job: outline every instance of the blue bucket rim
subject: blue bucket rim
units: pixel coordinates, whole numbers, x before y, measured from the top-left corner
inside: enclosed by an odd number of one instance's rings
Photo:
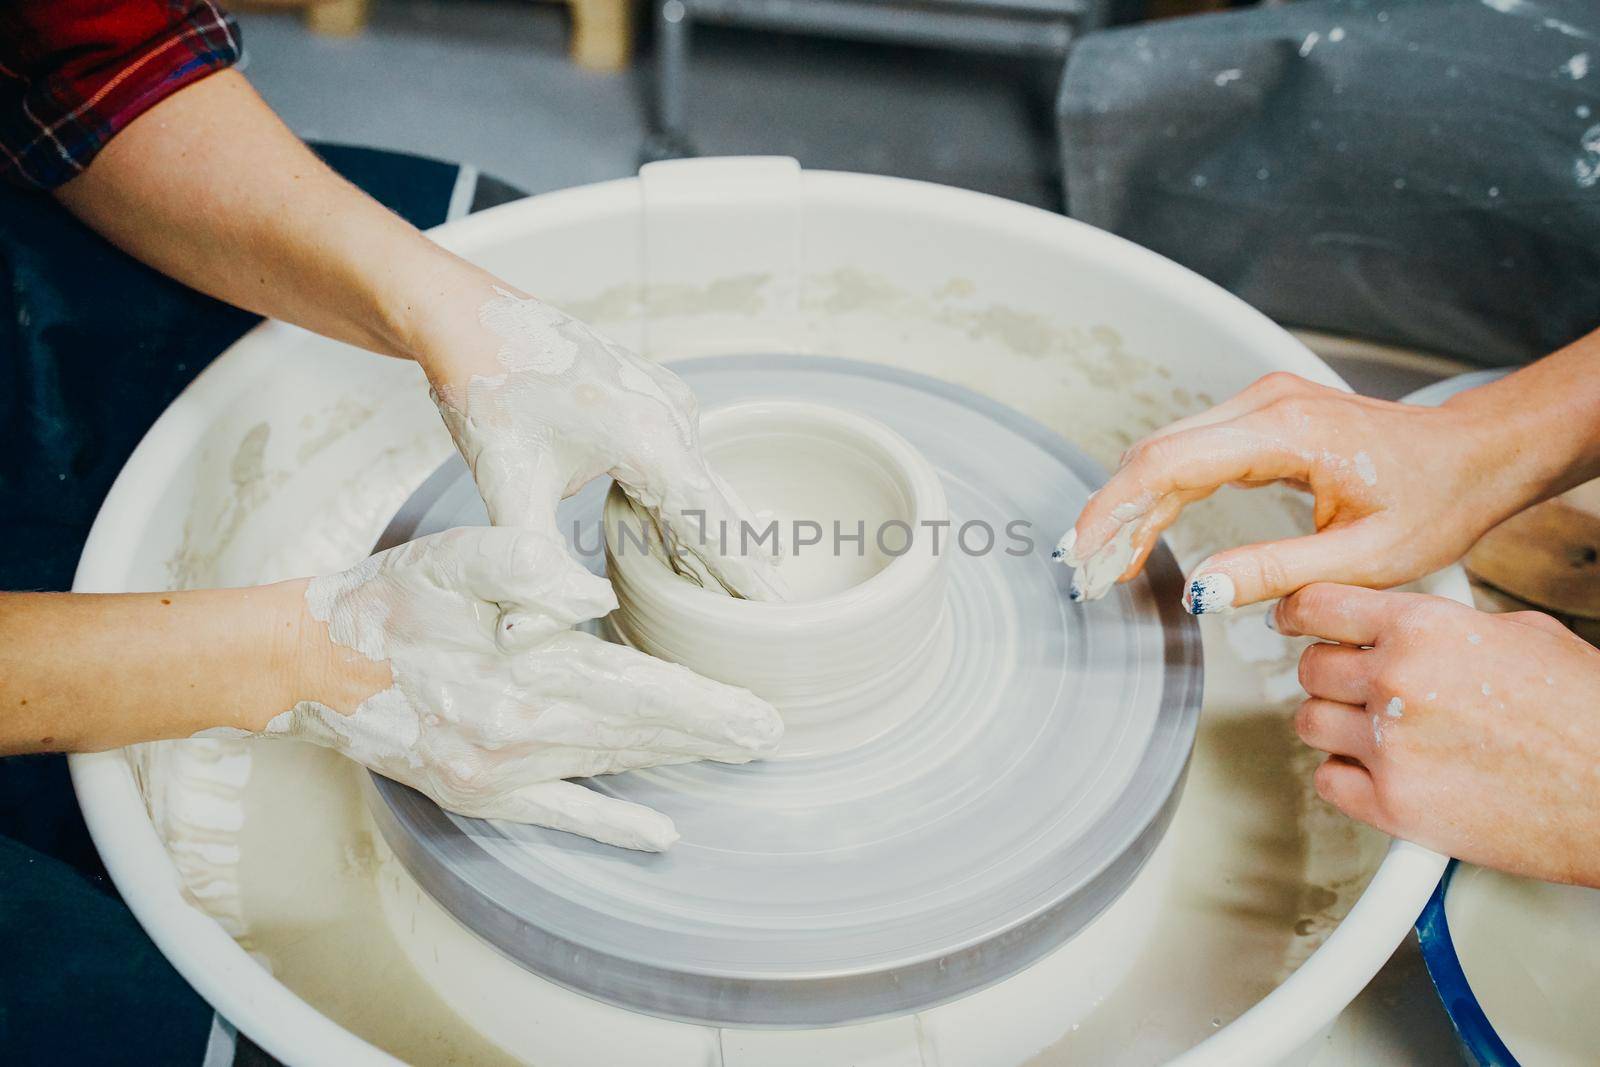
[[[1498,1034],[1474,994],[1462,967],[1450,932],[1445,905],[1446,895],[1461,861],[1452,859],[1447,866],[1433,894],[1416,922],[1415,927],[1425,967],[1463,1048],[1482,1067],[1521,1067]]]

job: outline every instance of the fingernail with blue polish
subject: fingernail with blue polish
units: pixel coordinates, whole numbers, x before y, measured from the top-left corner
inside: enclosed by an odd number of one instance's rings
[[[1074,565],[1071,556],[1076,540],[1076,532],[1075,527],[1071,527],[1063,534],[1052,552],[1052,559],[1063,562],[1068,565]]]
[[[1277,607],[1277,603],[1275,602],[1269,605],[1264,617],[1264,622],[1267,628],[1275,633],[1279,631],[1275,616]]]
[[[1234,582],[1225,574],[1213,573],[1193,576],[1188,582],[1182,604],[1192,615],[1215,614],[1232,611],[1235,594]]]

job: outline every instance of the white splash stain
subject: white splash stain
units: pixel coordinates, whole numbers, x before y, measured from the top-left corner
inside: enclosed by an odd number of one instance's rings
[[[1467,637],[1468,642],[1474,645],[1481,644],[1482,640],[1483,640],[1480,634],[1474,633],[1469,633]]]
[[[1321,34],[1315,30],[1307,34],[1300,47],[1299,54],[1302,58],[1308,57],[1317,44],[1321,39]]]
[[[1397,719],[1402,718],[1404,705],[1401,697],[1395,696],[1389,700],[1384,710],[1386,715],[1390,718]]]
[[[1358,451],[1353,458],[1355,470],[1363,483],[1370,487],[1376,485],[1378,477],[1374,463],[1369,454],[1364,451]]]
[[[1588,52],[1580,52],[1568,59],[1559,69],[1561,73],[1565,74],[1574,80],[1580,80],[1588,75],[1590,59]]]
[[[1346,33],[1343,27],[1336,26],[1330,30],[1327,38],[1330,43],[1337,43],[1345,39]]]
[[[1488,682],[1483,682],[1480,687],[1482,695],[1489,696],[1492,691],[1491,687]]]
[[[1527,9],[1530,5],[1524,0],[1482,0],[1483,5],[1503,14],[1512,14]]]
[[[1544,679],[1546,686],[1555,686],[1555,681],[1553,677],[1547,675]]]
[[[1219,72],[1214,78],[1214,83],[1219,87],[1225,86],[1234,81],[1240,80],[1243,76],[1242,70],[1238,68],[1232,68]]]
[[[1594,125],[1585,131],[1580,140],[1580,148],[1585,154],[1574,161],[1574,174],[1577,185],[1581,188],[1592,188],[1600,178],[1600,125]]]
[[[1374,743],[1380,746],[1383,744],[1383,736],[1380,717],[1377,715],[1372,715],[1372,724]]]
[[[1586,119],[1590,117],[1592,113],[1591,108],[1585,104],[1580,104],[1575,109],[1575,115],[1581,119]]]
[[[1571,24],[1552,17],[1547,17],[1541,20],[1543,26],[1569,37],[1585,40],[1590,39],[1588,34]]]
[[[1431,691],[1426,695],[1426,700],[1430,702],[1435,700],[1437,697],[1437,691]]]
[[[1126,523],[1142,517],[1148,511],[1154,500],[1153,494],[1143,493],[1138,499],[1124,502],[1115,506],[1112,511],[1112,516],[1118,523]]]

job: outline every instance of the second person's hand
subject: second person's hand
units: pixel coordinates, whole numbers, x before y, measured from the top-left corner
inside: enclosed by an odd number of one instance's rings
[[[1541,445],[1496,402],[1495,386],[1464,393],[1443,407],[1429,408],[1378,400],[1311,383],[1292,374],[1275,372],[1210,410],[1180,421],[1131,447],[1115,475],[1090,500],[1057,549],[1056,558],[1077,568],[1072,587],[1074,599],[1094,599],[1138,572],[1159,538],[1186,506],[1227,485],[1249,487],[1281,482],[1312,494],[1316,534],[1235,548],[1212,555],[1193,568],[1185,587],[1184,604],[1193,613],[1217,612],[1285,595],[1316,580],[1383,588],[1404,583],[1454,562],[1488,529],[1538,498],[1550,480],[1540,465],[1523,461]]]

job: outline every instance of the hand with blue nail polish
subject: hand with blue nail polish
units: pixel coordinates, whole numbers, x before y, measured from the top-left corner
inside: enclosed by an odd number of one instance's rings
[[[1286,595],[1312,582],[1330,581],[1381,588],[1413,580],[1458,560],[1483,533],[1519,510],[1600,474],[1600,375],[1593,374],[1600,352],[1598,341],[1585,341],[1498,382],[1459,394],[1442,407],[1428,408],[1367,398],[1284,373],[1270,374],[1211,410],[1177,422],[1133,446],[1106,485],[1093,495],[1057,549],[1055,558],[1075,568],[1073,599],[1093,599],[1137,574],[1161,535],[1188,505],[1227,485],[1247,488],[1280,482],[1314,496],[1315,534],[1236,548],[1214,554],[1195,567],[1184,589],[1184,606],[1194,614],[1210,614]],[[1551,434],[1551,424],[1572,425],[1571,434]]]

